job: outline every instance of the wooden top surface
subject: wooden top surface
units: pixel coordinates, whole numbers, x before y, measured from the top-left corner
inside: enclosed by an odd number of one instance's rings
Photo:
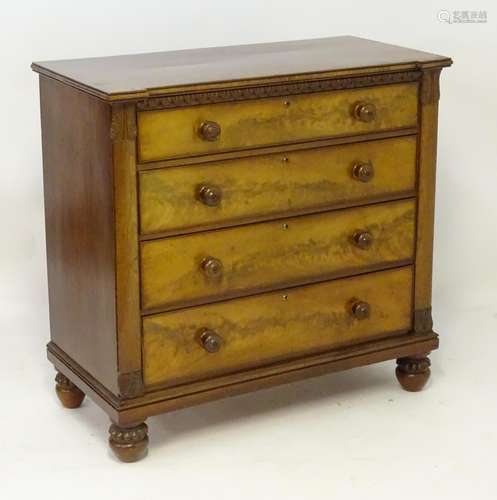
[[[160,94],[162,89],[253,79],[282,79],[290,76],[340,72],[351,69],[400,66],[433,63],[440,66],[451,65],[451,60],[443,56],[350,36],[285,42],[220,47],[95,58],[38,62],[32,64],[34,71],[65,82],[104,99],[115,100],[138,98]]]

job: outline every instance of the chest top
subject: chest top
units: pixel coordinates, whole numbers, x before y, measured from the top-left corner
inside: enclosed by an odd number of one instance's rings
[[[33,63],[32,68],[38,72],[64,82],[106,100],[118,101],[148,97],[174,92],[186,86],[215,87],[222,83],[229,87],[236,87],[250,79],[255,83],[287,82],[322,78],[382,71],[403,71],[433,65],[438,67],[451,65],[451,58],[350,36],[284,42],[209,48],[106,57],[42,62]]]

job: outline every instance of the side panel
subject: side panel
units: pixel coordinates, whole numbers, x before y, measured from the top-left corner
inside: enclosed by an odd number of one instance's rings
[[[110,107],[98,99],[49,78],[41,77],[40,82],[46,234],[51,334],[52,341],[71,358],[112,392],[117,393],[117,360],[115,282],[115,263],[112,152],[110,137]]]

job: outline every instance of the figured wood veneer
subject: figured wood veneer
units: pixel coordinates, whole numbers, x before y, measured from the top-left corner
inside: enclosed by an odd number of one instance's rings
[[[140,223],[142,235],[181,232],[189,232],[197,228],[228,226],[259,218],[280,217],[296,212],[307,213],[343,205],[355,205],[377,199],[399,198],[414,195],[416,175],[416,156],[417,136],[412,136],[301,150],[290,151],[194,165],[150,170],[141,172],[139,178]],[[220,194],[219,204],[210,207],[197,198],[200,185],[217,187]],[[374,177],[368,182],[354,181],[352,171],[355,164],[361,162],[370,162],[374,170]]]
[[[160,384],[173,385],[197,378],[203,378],[306,355],[356,342],[363,342],[379,336],[385,337],[409,331],[411,326],[412,286],[412,267],[398,269],[289,289],[151,316],[144,319],[143,328],[144,381],[146,385]],[[204,325],[209,325],[220,337],[222,342],[218,356],[208,353],[199,342],[198,333]],[[354,299],[370,303],[371,313],[367,319],[355,319],[350,310]]]
[[[168,110],[138,112],[138,154],[140,161],[150,161],[173,157],[192,156],[223,151],[258,147],[281,143],[301,142],[306,140],[337,135],[348,135],[415,126],[417,121],[417,83],[410,83],[385,87],[305,94],[297,96],[254,100],[198,106]],[[356,119],[351,111],[359,103],[366,100],[376,107],[378,119],[369,122]],[[198,131],[205,120],[215,120],[221,131],[218,140],[205,140]]]
[[[264,289],[279,288],[319,279],[355,274],[376,268],[389,267],[411,261],[414,251],[415,205],[414,200],[403,200],[366,207],[354,208],[249,225],[196,234],[142,242],[140,254],[142,283],[141,295],[143,310],[147,310],[181,305],[185,303],[200,303],[222,298],[227,294],[232,297]],[[210,257],[219,260],[224,268],[219,277],[207,277],[201,262]],[[366,250],[359,247],[353,237],[357,231],[368,232],[372,238],[371,246]]]

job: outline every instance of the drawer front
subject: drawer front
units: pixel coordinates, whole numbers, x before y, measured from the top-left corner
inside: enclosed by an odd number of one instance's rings
[[[400,268],[249,297],[146,317],[143,321],[143,343],[144,381],[147,386],[159,384],[171,385],[295,358],[349,344],[408,331],[411,327],[412,271],[410,267]]]
[[[142,234],[182,230],[211,225],[226,225],[253,218],[258,219],[290,211],[296,211],[356,202],[411,192],[415,186],[416,136],[404,137],[268,155],[209,163],[204,165],[170,168],[141,172],[140,177],[140,221]]]
[[[360,89],[328,92],[237,102],[204,105],[166,110],[143,111],[138,113],[138,149],[140,161],[144,162],[176,157],[183,157],[283,143],[295,142],[338,135],[356,134],[396,128],[417,126],[417,83],[410,83]]]
[[[141,246],[142,306],[145,310],[180,305],[206,302],[212,299],[230,297],[281,286],[288,286],[329,276],[343,275],[410,260],[413,254],[415,210],[414,200],[404,200],[370,206],[304,216],[238,227],[144,242]]]

